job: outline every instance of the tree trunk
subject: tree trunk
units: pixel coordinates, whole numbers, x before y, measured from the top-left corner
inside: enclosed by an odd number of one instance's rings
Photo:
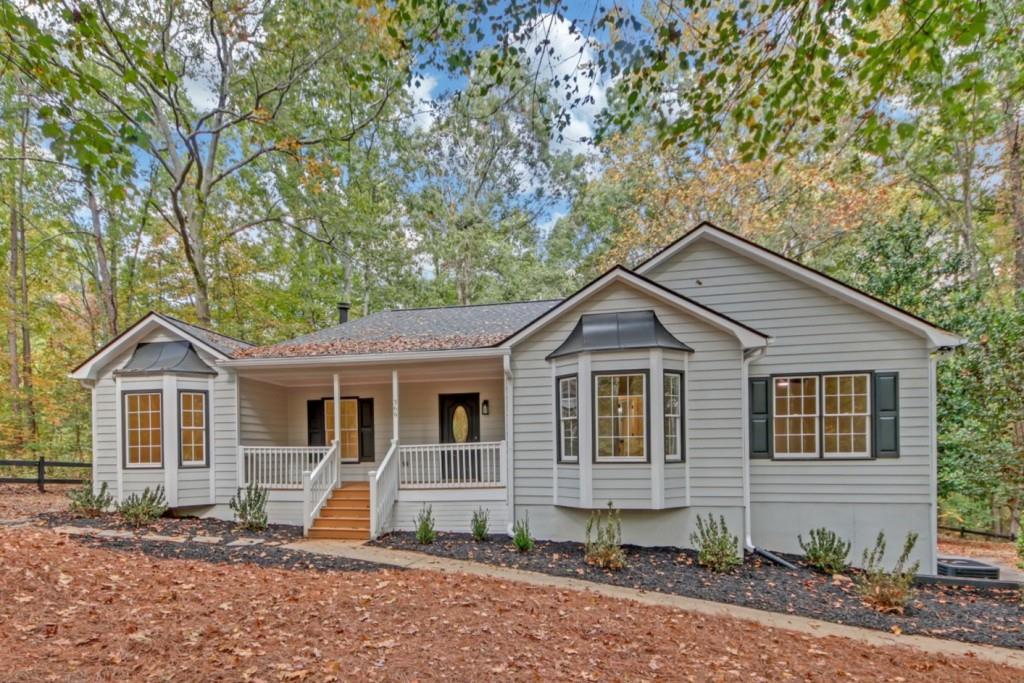
[[[19,264],[18,251],[18,226],[19,222],[17,198],[17,174],[11,173],[11,196],[9,220],[8,277],[6,291],[8,311],[7,322],[7,351],[9,367],[9,384],[13,416],[17,434],[16,441],[20,447],[21,441],[21,410],[20,393],[21,385],[19,367],[18,338],[18,303],[17,288]]]
[[[19,287],[20,301],[18,319],[22,341],[22,371],[23,405],[27,420],[29,437],[34,441],[38,433],[34,399],[31,334],[29,323],[29,314],[30,310],[27,274],[27,255],[24,207],[24,195],[30,99],[26,96],[22,115],[20,134],[20,156],[18,178],[18,192],[16,200],[18,207],[17,251],[19,276]]]
[[[1019,105],[1011,98],[1006,98],[1003,104],[1004,159],[1006,167],[1004,178],[1004,185],[1010,209],[1010,216],[1014,231],[1015,286],[1018,291],[1024,291],[1024,165],[1022,159],[1020,132]]]
[[[103,317],[104,333],[111,339],[117,336],[119,328],[117,304],[113,279],[104,241],[101,212],[95,193],[92,181],[87,178],[85,187],[91,218],[91,222],[97,267],[96,278]]]

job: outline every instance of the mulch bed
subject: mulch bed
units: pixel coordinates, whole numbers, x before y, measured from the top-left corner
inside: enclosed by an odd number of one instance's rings
[[[243,564],[297,570],[330,571],[377,571],[385,568],[381,565],[347,558],[293,550],[274,545],[232,546],[197,543],[176,543],[135,538],[109,538],[90,536],[80,536],[75,539],[86,545],[111,550],[140,552],[152,557],[162,559],[174,559],[226,564]]]
[[[83,517],[67,512],[53,512],[37,515],[35,519],[40,523],[49,527],[66,526],[96,529],[127,530],[147,534],[170,536],[213,536],[222,537],[224,544],[242,538],[259,538],[266,544],[282,544],[291,543],[302,539],[302,527],[288,525],[272,524],[262,531],[253,531],[242,529],[234,522],[211,518],[183,517],[164,516],[143,527],[134,527],[124,522],[122,518],[115,514],[106,514],[93,518]]]
[[[538,541],[532,553],[518,554],[508,539],[494,537],[486,543],[476,543],[469,534],[440,533],[433,545],[419,545],[411,532],[395,532],[373,542],[383,546],[616,585],[680,595],[887,631],[919,634],[1024,650],[1024,612],[1019,591],[942,586],[921,586],[904,616],[879,613],[862,602],[850,578],[836,580],[804,566],[795,572],[755,556],[748,556],[741,568],[719,575],[698,565],[694,550],[626,546],[628,568],[613,573],[585,564],[582,543]]]
[[[515,584],[478,577],[425,571],[292,571],[253,565],[170,560],[134,552],[118,552],[73,540],[42,527],[0,528],[0,585],[6,589],[0,604],[0,678],[7,682],[126,680],[133,681],[250,681],[617,680],[856,681],[879,680],[1007,683],[1020,680],[1022,671],[968,657],[933,655],[897,646],[879,647],[836,637],[822,638],[724,617],[711,617],[575,591]]]

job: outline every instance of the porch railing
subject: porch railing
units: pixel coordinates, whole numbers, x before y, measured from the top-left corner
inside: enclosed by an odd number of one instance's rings
[[[399,447],[396,440],[392,440],[390,447],[378,468],[368,472],[370,497],[370,538],[374,539],[386,531],[390,520],[392,508],[397,497],[399,474],[399,459],[396,455]]]
[[[405,489],[505,487],[505,475],[503,463],[505,456],[505,441],[446,444],[399,445],[399,487]]]
[[[303,503],[303,534],[307,534],[322,507],[330,497],[340,478],[341,467],[339,442],[335,441],[323,458],[313,469],[304,471],[302,475]]]
[[[313,470],[328,453],[329,447],[310,446],[305,447],[257,446],[241,445],[239,449],[238,461],[239,481],[243,487],[253,482],[269,488],[288,489],[301,489],[303,485],[303,472]]]

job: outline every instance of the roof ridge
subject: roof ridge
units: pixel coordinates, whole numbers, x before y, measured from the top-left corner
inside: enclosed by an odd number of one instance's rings
[[[434,310],[441,310],[490,306],[518,305],[522,304],[543,303],[548,303],[562,301],[562,298],[551,298],[549,299],[539,299],[510,301],[486,303],[464,304],[445,305],[402,308],[392,308],[374,312],[376,313]]]

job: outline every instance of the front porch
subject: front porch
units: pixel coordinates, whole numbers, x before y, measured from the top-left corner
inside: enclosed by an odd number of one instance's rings
[[[300,524],[306,535],[337,538],[373,538],[392,529],[408,528],[423,505],[430,505],[442,528],[466,526],[475,507],[489,509],[496,528],[507,520],[509,467],[506,444],[506,384],[501,357],[397,366],[365,365],[338,368],[248,369],[238,377],[239,417],[239,443],[237,449],[237,481],[242,488],[252,483],[271,489],[268,513],[272,520]]]

